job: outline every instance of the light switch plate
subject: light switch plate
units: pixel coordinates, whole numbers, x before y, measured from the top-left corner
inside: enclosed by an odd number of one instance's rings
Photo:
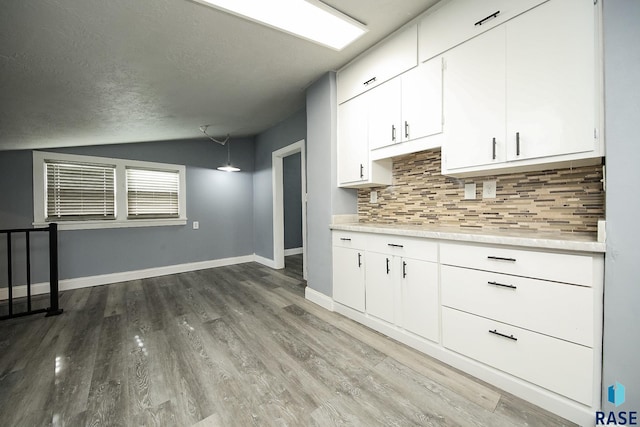
[[[199,222],[197,221],[193,221],[192,226],[194,230],[198,230],[199,228]]]
[[[495,199],[496,197],[496,183],[495,179],[490,181],[484,181],[483,184],[483,199]]]
[[[371,191],[370,194],[370,203],[377,203],[378,195],[377,196],[377,191]]]
[[[476,198],[476,184],[474,183],[468,183],[466,184],[465,185],[465,192],[464,199],[467,200],[475,200]]]

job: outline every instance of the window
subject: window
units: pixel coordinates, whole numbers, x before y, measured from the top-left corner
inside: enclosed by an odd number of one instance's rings
[[[132,219],[151,218],[177,218],[179,215],[179,174],[175,171],[166,171],[126,168],[127,192],[127,206],[128,218]]]
[[[129,227],[163,225],[186,225],[185,166],[127,160],[33,151],[34,196],[34,226],[42,226],[49,222],[59,222],[60,229],[75,229]]]
[[[52,161],[46,161],[46,221],[97,219],[115,219],[115,167],[111,165],[96,165],[76,163],[64,163]]]

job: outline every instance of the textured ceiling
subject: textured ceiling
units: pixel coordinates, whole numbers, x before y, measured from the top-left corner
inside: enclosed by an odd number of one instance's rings
[[[337,69],[432,5],[436,0],[330,0],[325,2],[369,26],[369,32],[352,45],[338,52],[188,0],[3,0],[0,16],[0,150],[180,139],[201,137],[199,125],[210,124],[209,133],[216,135],[248,136],[263,131],[304,106],[306,87],[329,70]]]

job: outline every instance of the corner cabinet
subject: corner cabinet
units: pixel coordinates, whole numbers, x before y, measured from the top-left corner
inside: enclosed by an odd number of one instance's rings
[[[598,163],[604,152],[599,130],[600,118],[598,97],[599,77],[597,72],[595,19],[597,6],[591,2],[582,0],[550,0],[444,53],[444,109],[443,174],[463,176],[565,166]]]
[[[437,239],[389,234],[333,230],[333,288],[334,310],[440,360],[581,425],[589,424],[601,403],[601,377],[604,256],[599,253],[480,243],[464,243],[457,234],[449,241],[439,232]],[[469,238],[477,241],[478,235]]]

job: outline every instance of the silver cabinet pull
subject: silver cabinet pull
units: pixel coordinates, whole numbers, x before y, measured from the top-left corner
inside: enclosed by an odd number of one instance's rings
[[[403,278],[406,278],[407,273],[406,272],[406,268],[407,264],[404,260],[403,262],[402,275]]]
[[[409,139],[409,126],[408,121],[406,121],[404,122],[404,126],[405,138],[408,139]]]
[[[351,241],[351,238],[340,238],[341,241]]]
[[[495,136],[492,140],[492,159],[495,160],[496,158],[496,140]]]
[[[395,142],[396,140],[396,130],[395,125],[392,125],[392,141]]]
[[[360,178],[363,179],[364,177],[364,168],[363,164],[360,164]]]
[[[398,244],[394,244],[390,243],[387,245],[391,247],[403,248],[403,245]]]
[[[358,253],[358,267],[361,267],[362,265],[361,257],[362,257],[361,253]]]
[[[386,273],[389,274],[390,272],[390,262],[389,258],[386,258]]]
[[[520,154],[520,136],[519,132],[516,132],[516,155],[519,156]]]

